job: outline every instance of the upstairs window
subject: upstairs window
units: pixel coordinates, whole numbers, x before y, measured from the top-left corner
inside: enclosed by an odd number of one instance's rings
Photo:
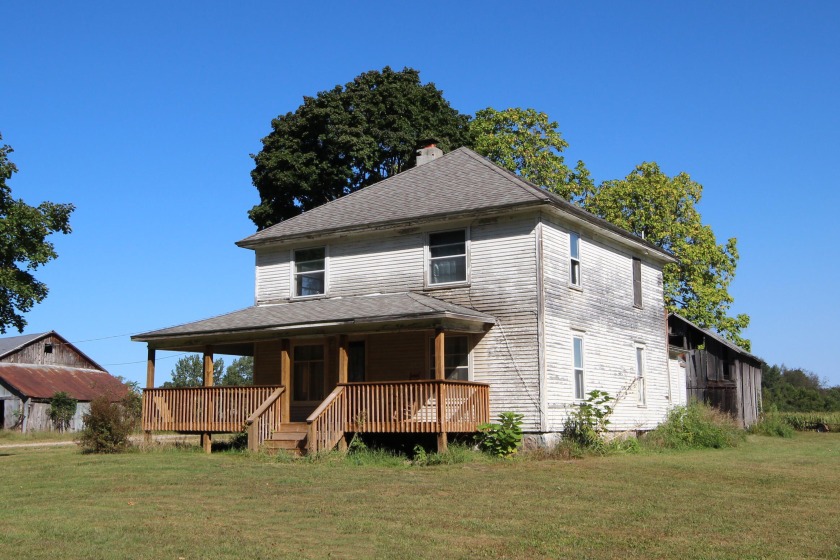
[[[583,344],[583,338],[580,336],[573,336],[573,365],[574,393],[575,399],[584,399],[584,367]]]
[[[434,233],[429,235],[429,284],[434,285],[454,283],[462,283],[467,281],[467,239],[466,230],[458,230],[454,231]]]
[[[633,305],[638,308],[642,308],[642,295],[641,272],[641,259],[634,257],[632,259],[633,294]]]
[[[326,247],[303,249],[294,251],[294,297],[302,297],[320,295],[325,293],[326,280]]]
[[[580,276],[580,237],[578,233],[570,232],[570,285],[578,287],[581,285]]]

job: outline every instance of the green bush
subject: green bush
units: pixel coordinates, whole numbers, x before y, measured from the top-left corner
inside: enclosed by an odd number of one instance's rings
[[[587,398],[582,402],[573,407],[573,410],[564,422],[561,445],[566,446],[573,444],[582,449],[599,450],[604,447],[604,435],[610,423],[609,418],[614,410],[611,404],[614,400],[608,393],[598,390],[589,391]]]
[[[717,448],[734,447],[741,443],[745,438],[745,433],[730,416],[703,403],[694,402],[684,407],[676,407],[670,411],[666,421],[654,430],[645,435],[642,441],[646,446],[654,448],[683,449]]]
[[[427,452],[424,447],[420,445],[416,445],[413,450],[413,457],[410,464],[417,466],[424,466],[447,465],[469,463],[474,462],[485,456],[469,446],[462,443],[451,443],[445,452]]]
[[[49,416],[55,427],[61,432],[65,431],[69,426],[70,422],[77,411],[78,400],[72,398],[65,392],[56,392],[52,397],[50,401]]]
[[[768,413],[763,415],[758,422],[749,427],[748,432],[752,434],[767,436],[789,438],[794,436],[795,430],[781,417],[776,413]]]
[[[83,416],[85,426],[77,443],[81,446],[84,452],[91,453],[112,453],[124,451],[130,446],[129,437],[133,428],[133,421],[130,414],[118,403],[113,403],[104,397],[98,397],[90,403],[90,411]]]
[[[511,412],[504,412],[499,415],[499,423],[486,423],[478,426],[479,435],[477,437],[479,447],[484,451],[497,457],[510,457],[515,453],[522,441],[523,434],[522,429],[522,420],[524,415]]]

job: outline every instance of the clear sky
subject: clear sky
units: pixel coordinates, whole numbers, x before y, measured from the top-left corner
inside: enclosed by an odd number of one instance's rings
[[[27,315],[27,334],[55,329],[112,372],[140,382],[145,379],[145,346],[129,341],[129,335],[232,311],[253,304],[253,253],[233,244],[255,230],[246,213],[259,199],[248,174],[273,117],[294,110],[304,97],[349,81],[361,72],[386,66],[418,68],[423,82],[434,82],[455,109],[470,114],[482,108],[532,107],[550,114],[570,144],[567,161],[584,160],[597,181],[625,176],[641,161],[657,161],[669,175],[684,171],[705,186],[701,212],[720,240],[736,236],[741,259],[731,291],[736,300],[732,311],[749,313],[753,352],[769,362],[803,367],[840,386],[836,354],[838,304],[834,296],[840,274],[837,164],[840,145],[840,2],[777,2],[392,2],[67,2],[3,1],[0,40],[0,130],[20,171],[9,183],[15,195],[34,205],[43,200],[75,203],[72,235],[53,237],[60,257],[37,274],[51,288],[48,298]],[[159,353],[158,382],[165,380],[177,357]]]

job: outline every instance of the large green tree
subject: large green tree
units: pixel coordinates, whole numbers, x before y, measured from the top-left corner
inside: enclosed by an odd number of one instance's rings
[[[71,204],[62,204],[43,202],[36,207],[30,206],[20,199],[15,199],[7,182],[18,169],[7,157],[13,150],[9,145],[0,145],[0,333],[5,333],[8,326],[12,326],[22,333],[26,322],[23,315],[48,295],[48,287],[34,277],[33,272],[40,266],[57,257],[54,245],[45,239],[52,233],[58,232],[67,234],[72,231],[68,220],[75,207]]]
[[[684,172],[669,178],[656,163],[642,163],[623,179],[606,181],[588,192],[583,204],[586,209],[672,253],[679,259],[679,263],[666,265],[663,272],[666,306],[669,311],[674,311],[705,328],[711,328],[745,349],[750,350],[750,341],[741,337],[741,331],[749,325],[749,318],[745,313],[732,317],[728,313],[733,300],[728,290],[739,258],[735,237],[719,245],[710,226],[703,224],[697,207],[702,195],[702,186]]]
[[[346,84],[304,99],[303,104],[294,111],[272,120],[272,132],[262,140],[263,148],[254,158],[253,183],[259,192],[261,202],[250,210],[249,216],[260,230],[305,211],[379,181],[414,165],[417,149],[424,140],[434,139],[445,152],[470,143],[468,117],[453,109],[433,83],[421,84],[418,71],[408,68],[397,72],[386,66],[382,71],[368,71]]]
[[[178,359],[171,373],[171,381],[165,382],[163,387],[199,387],[203,385],[203,359],[201,355],[191,354]],[[224,370],[224,362],[222,358],[219,358],[214,361],[214,380],[218,380],[223,376]]]
[[[550,120],[547,114],[530,108],[511,108],[500,111],[489,107],[477,112],[469,126],[474,139],[474,150],[504,168],[539,186],[547,189],[569,200],[580,200],[590,183],[589,174],[583,162],[579,160],[574,171],[566,165],[562,152],[569,146],[559,130],[558,122]]]

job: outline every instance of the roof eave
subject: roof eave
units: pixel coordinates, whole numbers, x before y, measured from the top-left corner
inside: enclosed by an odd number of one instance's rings
[[[397,229],[444,221],[453,221],[465,218],[479,218],[514,211],[525,211],[542,206],[549,201],[543,200],[526,201],[513,204],[496,206],[489,208],[456,212],[444,212],[408,219],[403,219],[377,222],[354,227],[332,228],[297,234],[280,236],[248,241],[251,237],[246,238],[235,243],[238,247],[253,249],[265,246],[288,243],[302,240],[322,238],[344,235],[353,235],[385,230]]]

